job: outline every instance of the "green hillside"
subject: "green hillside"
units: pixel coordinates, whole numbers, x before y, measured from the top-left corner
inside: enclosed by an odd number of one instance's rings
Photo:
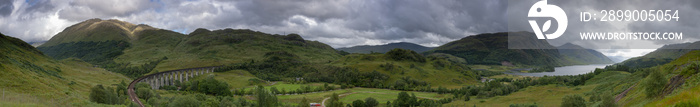
[[[700,59],[700,51],[691,51],[666,64],[650,67],[633,69],[627,70],[632,74],[617,75],[612,78],[601,80],[595,80],[605,84],[598,85],[590,94],[596,94],[611,93],[618,96],[617,105],[624,106],[698,106],[700,103],[700,99],[697,95],[700,78],[698,74],[700,66],[699,57]],[[616,69],[613,67],[608,67],[611,69]],[[654,55],[650,53],[649,55]]]
[[[620,65],[629,66],[627,67],[634,68],[645,68],[654,66],[661,65],[668,63],[676,59],[689,52],[697,49],[697,47],[700,47],[700,42],[695,42],[691,43],[685,43],[666,45],[658,49],[643,56],[631,58],[620,63],[618,64]]]
[[[546,40],[537,40],[533,33],[527,32],[504,32],[500,33],[483,34],[468,36],[459,40],[448,43],[426,52],[426,54],[437,53],[444,53],[453,55],[465,59],[470,64],[498,65],[505,61],[516,65],[535,66],[540,66],[544,65],[553,66],[560,66],[582,64],[590,64],[611,63],[610,59],[596,51],[587,49],[567,49],[562,52],[555,47],[550,45]],[[545,48],[543,49],[508,49],[508,40],[509,36],[520,40],[535,41],[531,43],[517,43],[520,45],[531,45]]]
[[[385,54],[381,54],[377,53],[373,54],[353,54],[347,55],[340,59],[332,63],[332,65],[337,66],[348,67],[357,69],[360,72],[371,72],[376,71],[390,75],[385,84],[393,84],[402,78],[409,77],[416,80],[425,82],[429,84],[434,88],[439,86],[451,88],[457,88],[465,85],[476,84],[476,81],[479,77],[461,62],[458,60],[450,59],[449,55],[430,55],[426,57],[409,50],[395,49]],[[395,54],[393,53],[406,53],[404,54]],[[405,57],[399,57],[401,56],[407,56]]]
[[[298,55],[301,60],[311,63],[326,63],[335,60],[341,56],[338,52],[328,45],[315,41],[304,40],[300,35],[294,34],[284,35],[270,34],[244,29],[226,29],[210,31],[205,29],[198,29],[189,34],[181,34],[176,32],[149,27],[145,25],[136,25],[116,20],[109,20],[91,19],[72,26],[50,39],[47,43],[38,47],[39,50],[56,59],[62,59],[74,57],[99,66],[108,70],[121,73],[131,77],[137,77],[144,74],[177,69],[211,66],[216,66],[261,60],[266,52],[283,51]]]
[[[94,68],[93,65],[74,59],[54,60],[44,55],[36,49],[23,41],[19,39],[0,34],[0,64],[0,72],[0,79],[0,87],[4,94],[0,101],[0,105],[27,106],[76,106],[81,105],[88,106],[96,104],[88,101],[89,88],[98,84],[107,85],[117,84],[123,81],[131,81],[127,77],[98,68]]]
[[[40,46],[44,47],[57,45],[63,43],[75,42],[86,41],[98,42],[103,41],[110,41],[108,40],[117,41],[128,41],[136,39],[138,33],[144,30],[153,30],[157,29],[144,24],[137,25],[113,19],[109,20],[94,19],[90,19],[68,27],[61,32],[52,37],[53,38]]]

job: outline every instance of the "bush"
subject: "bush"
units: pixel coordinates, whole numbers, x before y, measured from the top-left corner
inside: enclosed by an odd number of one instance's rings
[[[258,106],[265,107],[272,107],[280,105],[278,103],[278,101],[276,95],[273,94],[267,90],[262,86],[261,87],[260,85],[255,88],[255,95],[257,103]]]
[[[379,105],[379,102],[375,99],[371,97],[369,97],[365,99],[365,101],[366,107],[375,107]]]
[[[579,95],[568,95],[564,97],[563,96],[561,107],[586,107],[585,100]]]
[[[89,95],[90,101],[105,104],[118,104],[122,102],[112,88],[106,87],[101,86],[103,85],[96,85],[90,89],[90,93]]]
[[[139,98],[143,99],[148,100],[152,97],[154,96],[154,92],[151,89],[147,88],[139,87],[141,88],[138,88],[135,90],[138,97]]]
[[[602,102],[599,106],[600,107],[617,107],[617,104],[616,106],[615,101],[614,96],[613,96],[610,94],[605,94],[601,96],[600,95]]]
[[[677,103],[672,107],[700,107],[700,103],[699,103],[696,101],[683,101],[678,103]]]
[[[364,101],[360,100],[356,100],[352,102],[352,107],[366,107],[366,105]]]
[[[395,48],[386,53],[385,55],[390,59],[398,61],[405,61],[403,60],[411,61],[422,62],[426,62],[426,58],[419,54],[414,51],[405,49]]]
[[[198,106],[202,103],[198,100],[194,98],[196,97],[192,95],[186,95],[184,96],[180,96],[176,97],[172,103],[170,103],[170,107],[200,107]]]
[[[187,82],[187,83],[182,86],[184,86],[183,88],[187,90],[192,91],[200,92],[211,95],[220,96],[228,96],[232,95],[231,91],[228,90],[228,84],[224,82],[219,81],[215,79],[211,76],[210,76],[205,79],[201,80]]]
[[[330,99],[329,102],[330,103],[326,103],[328,104],[324,106],[328,107],[342,107],[343,105],[343,104],[340,100],[339,102],[339,97],[337,93],[333,93],[333,94]]]
[[[656,97],[663,91],[664,87],[668,81],[661,72],[662,71],[651,71],[651,72],[644,81],[644,86],[645,94],[646,94],[648,98],[652,98]]]

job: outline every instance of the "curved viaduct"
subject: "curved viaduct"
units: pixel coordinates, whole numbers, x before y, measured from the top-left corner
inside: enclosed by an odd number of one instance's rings
[[[136,103],[141,107],[145,107],[139,99],[138,101],[138,97],[135,93],[135,89],[134,88],[136,84],[141,82],[146,83],[150,85],[152,89],[159,89],[159,87],[169,85],[174,85],[175,81],[183,82],[186,81],[195,76],[204,74],[205,73],[213,72],[215,68],[221,67],[219,66],[213,66],[209,67],[206,67],[192,68],[173,70],[155,73],[140,77],[131,82],[128,86],[128,92],[130,100]]]

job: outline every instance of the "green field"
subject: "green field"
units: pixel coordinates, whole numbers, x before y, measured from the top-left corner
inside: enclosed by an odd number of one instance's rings
[[[547,85],[545,86],[532,86],[510,94],[506,96],[498,96],[490,98],[482,99],[477,99],[476,97],[472,96],[470,101],[456,100],[450,103],[443,105],[448,107],[455,106],[467,106],[488,107],[506,107],[512,104],[530,104],[535,103],[539,106],[550,107],[557,107],[561,104],[562,98],[567,95],[574,94],[579,94],[583,96],[583,93],[591,90],[597,85],[590,85],[570,87],[566,86]],[[583,97],[586,99],[588,97]]]
[[[301,101],[302,98],[308,98],[309,102],[316,103],[321,103],[324,98],[330,97],[333,93],[342,94],[348,94],[348,95],[339,97],[344,104],[348,104],[355,100],[363,100],[368,97],[372,97],[376,99],[381,104],[379,105],[384,105],[388,101],[392,101],[397,99],[398,93],[403,92],[396,90],[378,89],[372,88],[351,88],[349,89],[335,90],[331,91],[312,93],[296,95],[278,95],[279,100],[284,103],[295,104]],[[450,94],[441,94],[426,92],[409,92],[409,94],[414,93],[417,97],[422,98],[436,99],[449,98],[453,96]],[[349,94],[348,93],[353,93]]]
[[[296,90],[306,86],[310,86],[313,90],[314,89],[318,87],[323,87],[324,85],[324,83],[313,83],[297,84],[293,84],[280,81],[270,82],[275,84],[273,85],[269,85],[264,86],[264,88],[269,90],[270,88],[274,87],[280,91],[285,90],[287,91]],[[338,88],[339,88],[339,85],[329,84],[327,85],[332,86]],[[248,91],[255,87],[248,87],[247,86],[246,91]]]

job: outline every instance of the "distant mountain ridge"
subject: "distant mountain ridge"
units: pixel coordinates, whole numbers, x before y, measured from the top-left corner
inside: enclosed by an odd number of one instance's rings
[[[560,66],[584,64],[589,64],[612,63],[612,61],[601,53],[594,50],[581,48],[578,46],[571,44],[565,46],[578,48],[571,50],[563,50],[563,53],[556,47],[552,46],[545,40],[540,40],[534,37],[534,33],[528,32],[502,32],[500,33],[490,33],[468,36],[459,40],[448,43],[426,52],[426,54],[437,53],[444,53],[453,55],[467,60],[467,63],[474,64],[485,64],[494,65],[506,63],[512,63],[518,65],[541,66],[545,65],[552,66]],[[529,42],[514,42],[515,45],[541,47],[545,49],[508,49],[508,39],[510,38]]]
[[[700,41],[695,41],[697,42],[687,43],[671,44],[665,45],[660,48],[645,55],[628,59],[619,63],[618,64],[627,66],[631,68],[645,68],[654,66],[661,65],[668,63],[694,50],[698,50],[700,47]]]
[[[564,60],[570,60],[567,62],[571,62],[575,64],[608,64],[613,63],[615,62],[603,54],[597,51],[591,49],[587,49],[577,45],[569,43],[567,43],[563,45],[558,47],[559,53],[564,56]]]
[[[395,43],[391,43],[383,45],[365,45],[355,46],[343,48],[339,48],[336,50],[340,50],[345,51],[351,53],[369,53],[374,52],[381,53],[385,53],[393,49],[398,48],[412,50],[419,53],[427,51],[434,48],[430,47],[427,47],[412,43],[406,42],[397,42]]]

